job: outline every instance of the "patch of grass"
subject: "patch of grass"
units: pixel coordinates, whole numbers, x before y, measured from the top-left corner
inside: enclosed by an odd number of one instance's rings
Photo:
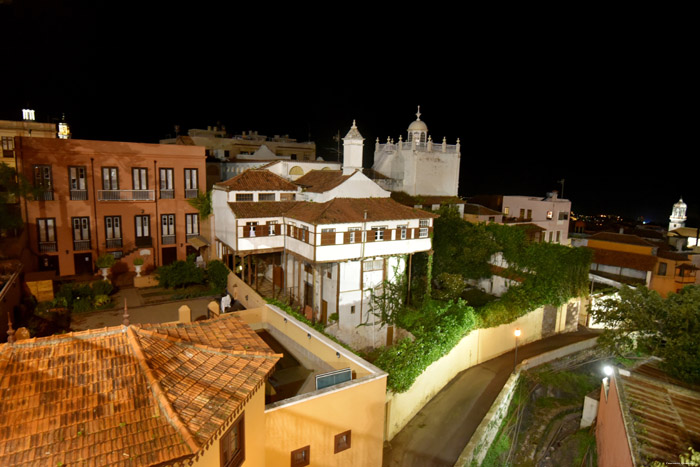
[[[487,452],[481,465],[483,467],[503,467],[507,465],[504,458],[510,450],[511,446],[511,442],[510,437],[500,431],[499,433]]]
[[[576,455],[574,458],[574,465],[582,465],[585,457],[593,456],[593,465],[597,465],[597,449],[595,433],[591,428],[584,428],[575,433],[573,437],[576,443]]]
[[[560,390],[565,393],[570,395],[574,398],[582,398],[600,385],[599,379],[593,375],[567,371],[549,371],[542,371],[537,373],[537,378],[542,385],[551,386]]]

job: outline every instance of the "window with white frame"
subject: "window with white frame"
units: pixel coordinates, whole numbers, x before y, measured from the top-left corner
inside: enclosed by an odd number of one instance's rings
[[[185,181],[185,198],[196,198],[198,190],[198,169],[184,169]]]
[[[251,193],[237,193],[235,196],[236,202],[240,202],[253,201],[253,194]]]
[[[250,237],[256,237],[256,230],[258,223],[256,222],[246,222],[246,229],[248,233],[247,236]]]
[[[275,201],[275,194],[273,193],[260,193],[258,196],[258,201]]]
[[[186,235],[188,241],[191,237],[199,235],[199,229],[198,214],[194,213],[192,214],[186,214]]]
[[[386,228],[386,226],[379,226],[375,227],[371,227],[374,234],[374,241],[383,241]]]
[[[383,268],[383,264],[384,262],[382,258],[378,258],[380,259],[368,260],[364,261],[363,264],[363,271],[373,271],[382,270]]]
[[[79,166],[77,167],[69,167],[70,198],[72,200],[87,200],[88,198],[86,174],[86,166]]]
[[[408,226],[406,225],[399,225],[398,228],[398,235],[399,239],[403,240],[407,239],[407,232]]]
[[[55,252],[57,251],[56,233],[56,225],[55,218],[39,218],[37,221],[39,248],[40,253]]]
[[[277,228],[278,222],[277,220],[267,221],[268,230],[268,234],[269,236],[273,236],[276,235],[275,229]]]
[[[351,227],[348,229],[349,233],[349,243],[357,243],[361,241],[361,228],[359,227]]]
[[[122,246],[121,220],[121,216],[105,216],[105,226],[106,248],[121,248]]]
[[[174,199],[174,170],[171,168],[159,168],[160,188],[160,199]]]
[[[175,214],[165,214],[161,216],[161,238],[162,244],[167,245],[176,244],[175,223]]]

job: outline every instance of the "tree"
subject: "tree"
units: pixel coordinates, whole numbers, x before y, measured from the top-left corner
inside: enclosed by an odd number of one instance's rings
[[[200,216],[203,221],[209,218],[213,212],[212,203],[212,192],[211,190],[207,192],[198,192],[197,197],[188,199],[188,203],[199,211]]]
[[[14,229],[21,228],[23,224],[22,218],[17,203],[22,196],[31,198],[35,195],[37,191],[24,176],[18,174],[15,168],[9,166],[4,163],[0,163],[0,230]]]
[[[687,382],[700,383],[700,347],[697,342],[697,337],[700,333],[700,286],[687,286],[678,293],[670,293],[665,300],[659,294],[644,287],[633,288],[623,287],[619,293],[619,298],[613,297],[604,300],[592,310],[593,318],[608,327],[599,338],[599,344],[619,355],[623,355],[636,348],[646,353],[660,357],[665,361],[665,368],[670,375]]]

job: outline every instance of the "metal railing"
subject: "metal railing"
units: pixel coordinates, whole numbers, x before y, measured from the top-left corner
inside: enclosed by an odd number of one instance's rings
[[[88,198],[88,194],[87,190],[70,190],[70,199],[73,200],[87,200]]]
[[[161,189],[160,192],[160,198],[163,199],[174,199],[174,190],[172,189]]]
[[[57,242],[39,242],[39,250],[41,253],[56,252],[57,252]]]
[[[122,239],[120,238],[109,238],[107,239],[106,240],[106,248],[110,249],[111,248],[121,248],[123,244]]]
[[[164,245],[168,245],[175,244],[176,242],[176,236],[174,235],[162,235],[161,242]]]
[[[98,190],[98,201],[155,201],[155,194],[154,190]]]
[[[52,190],[48,190],[40,192],[36,195],[36,199],[40,201],[53,201],[54,199],[54,194]]]
[[[76,251],[85,250],[90,250],[91,248],[91,241],[89,240],[74,240],[74,248],[72,248]]]
[[[186,189],[185,192],[185,198],[196,198],[198,193],[198,190],[196,189]]]

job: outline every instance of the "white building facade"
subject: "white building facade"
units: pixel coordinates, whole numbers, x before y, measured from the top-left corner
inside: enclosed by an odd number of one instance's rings
[[[401,191],[411,195],[457,196],[458,190],[461,153],[459,138],[454,145],[448,144],[445,137],[442,142],[434,142],[428,132],[427,126],[420,118],[421,112],[419,107],[416,121],[412,122],[408,129],[408,134],[406,142],[400,136],[398,142],[388,139],[386,144],[380,144],[378,139],[375,148],[373,170],[382,175],[374,180],[383,188],[392,191]]]

